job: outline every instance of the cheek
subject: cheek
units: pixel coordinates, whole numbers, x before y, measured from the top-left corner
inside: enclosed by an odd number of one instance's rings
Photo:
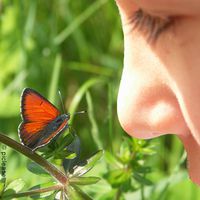
[[[134,70],[125,66],[122,77],[118,97],[118,117],[121,125],[126,132],[132,136],[139,138],[150,138],[158,136],[164,134],[174,133],[179,135],[188,133],[188,129],[184,120],[178,104],[177,100],[170,89],[168,87],[163,81],[162,74],[157,74],[155,69],[151,71],[142,71]]]

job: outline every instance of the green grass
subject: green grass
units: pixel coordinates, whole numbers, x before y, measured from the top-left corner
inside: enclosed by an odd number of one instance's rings
[[[31,1],[23,0],[19,1],[3,0],[0,16],[0,87],[0,131],[18,140],[17,129],[20,120],[20,95],[23,87],[31,87],[50,99],[62,110],[58,94],[58,89],[63,94],[65,109],[71,113],[82,110],[88,110],[88,114],[75,117],[71,119],[72,126],[80,137],[82,142],[82,157],[89,155],[96,150],[102,148],[117,157],[123,138],[127,136],[121,128],[118,121],[116,111],[116,101],[123,61],[123,39],[118,10],[114,1],[102,0],[63,0],[43,1],[37,0]],[[151,141],[149,145],[154,145],[155,155],[147,156],[146,161],[153,171],[147,177],[153,182],[153,186],[144,186],[141,194],[141,189],[121,194],[119,188],[112,189],[109,183],[104,179],[99,183],[87,189],[94,199],[100,200],[113,199],[138,199],[155,200],[159,199],[175,200],[179,197],[183,200],[196,200],[200,198],[200,193],[198,189],[187,177],[184,163],[179,165],[183,151],[182,145],[175,136],[165,136]],[[26,167],[27,159],[8,147],[7,154],[8,163],[7,168],[7,177],[8,183],[17,178],[22,178],[26,183],[25,190],[35,184],[46,182],[45,178],[39,178],[27,171]],[[103,158],[92,174],[103,177],[112,167]],[[98,191],[105,191],[106,195],[102,195]]]

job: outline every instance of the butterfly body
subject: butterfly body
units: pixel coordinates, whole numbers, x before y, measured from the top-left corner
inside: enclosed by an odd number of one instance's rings
[[[64,125],[65,126],[66,126],[68,121],[70,117],[69,114],[63,114],[59,116],[49,124],[48,123],[47,129],[54,131],[58,130],[59,127]]]
[[[19,136],[22,144],[28,147],[34,151],[39,148],[47,144],[56,136],[68,127],[68,121],[70,118],[70,114],[61,114],[57,108],[46,99],[37,92],[29,88],[25,88],[22,93],[21,102],[21,108],[22,122],[19,127]]]

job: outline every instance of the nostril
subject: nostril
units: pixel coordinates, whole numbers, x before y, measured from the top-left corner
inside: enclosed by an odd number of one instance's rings
[[[165,96],[161,95],[153,96],[149,95],[145,98],[141,98],[140,96],[132,96],[132,98],[128,100],[127,98],[121,98],[121,94],[119,92],[118,100],[118,104],[117,108],[119,121],[122,127],[126,132],[132,136],[139,138],[151,138],[159,136],[165,134],[173,134],[182,135],[188,132],[188,128],[185,122],[180,109],[177,101],[175,97],[170,95]]]

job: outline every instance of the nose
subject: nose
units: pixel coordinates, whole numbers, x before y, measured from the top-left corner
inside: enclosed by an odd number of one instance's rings
[[[120,123],[122,127],[126,132],[132,136],[139,138],[150,138],[165,134],[175,134],[180,135],[188,133],[188,128],[185,122],[183,117],[176,97],[172,91],[167,84],[167,80],[166,76],[159,71],[152,68],[146,69],[141,69],[143,68],[138,66],[133,67],[125,65],[124,68],[120,85],[118,96],[118,102],[117,106],[118,116]]]

